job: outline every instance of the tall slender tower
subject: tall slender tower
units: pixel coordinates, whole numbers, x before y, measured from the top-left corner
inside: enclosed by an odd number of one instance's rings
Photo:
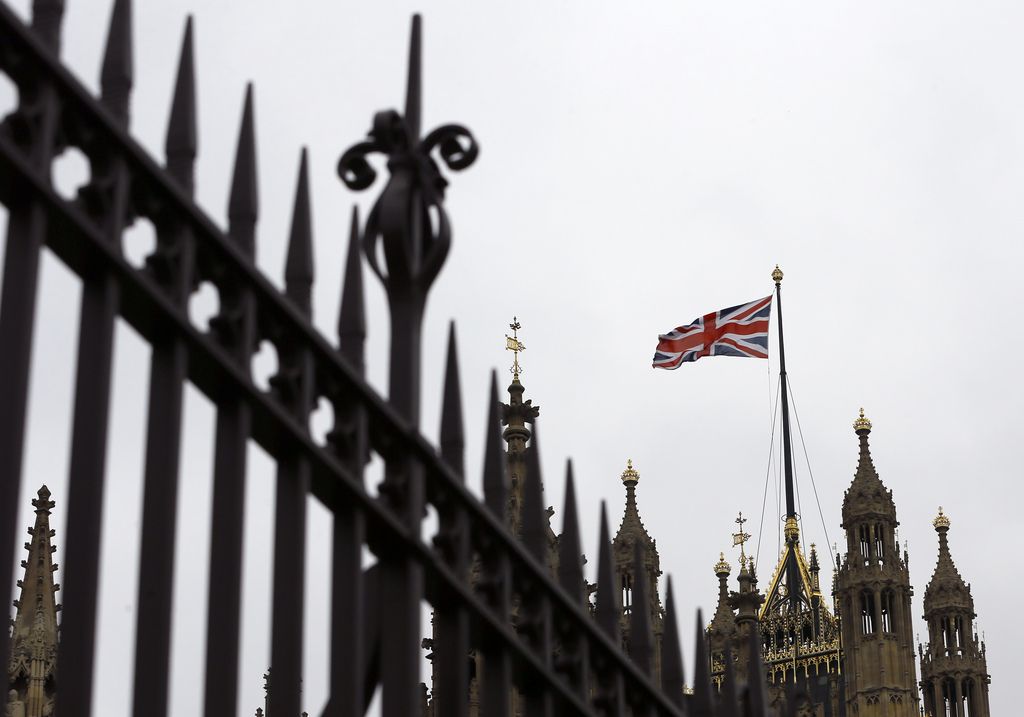
[[[912,637],[911,588],[906,554],[900,556],[895,534],[898,523],[891,493],[879,479],[870,454],[868,439],[872,425],[861,410],[853,428],[859,439],[859,460],[854,479],[845,494],[842,509],[843,527],[847,538],[847,553],[835,583],[841,621],[846,685],[847,713],[861,717],[919,717],[914,651]]]
[[[987,670],[985,646],[971,626],[976,615],[970,589],[957,570],[950,554],[947,536],[951,522],[941,508],[933,523],[939,538],[938,560],[932,577],[925,591],[924,616],[928,626],[930,644],[921,649],[921,686],[926,714],[930,717],[990,717],[988,687],[990,680]]]
[[[53,506],[48,488],[44,485],[39,489],[37,498],[32,501],[36,515],[34,526],[27,530],[32,540],[24,544],[29,556],[21,564],[25,571],[24,578],[16,583],[20,589],[20,599],[14,602],[17,611],[12,630],[12,648],[8,670],[7,714],[13,717],[42,717],[51,715],[56,688],[56,661],[58,637],[56,592],[60,587],[54,583],[53,574],[57,568],[51,557],[56,548],[50,543],[55,532],[49,528],[49,516]]]
[[[623,517],[618,530],[612,541],[612,550],[615,572],[622,590],[622,608],[621,633],[624,645],[628,646],[630,626],[629,614],[634,609],[647,609],[650,613],[650,623],[654,637],[653,678],[655,684],[659,684],[661,677],[661,648],[663,632],[663,612],[658,590],[658,578],[661,574],[660,559],[655,541],[643,525],[636,502],[636,489],[640,476],[630,460],[620,477],[626,489],[626,503]],[[647,577],[648,593],[648,605],[633,605],[633,590],[636,578],[634,574],[635,555],[633,547],[639,544]]]

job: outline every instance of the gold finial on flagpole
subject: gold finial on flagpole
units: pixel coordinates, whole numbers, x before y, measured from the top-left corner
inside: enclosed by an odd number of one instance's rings
[[[783,273],[780,269],[778,264],[776,264],[775,268],[772,272],[772,278],[776,285],[780,284],[783,278]]]
[[[514,315],[513,321],[509,326],[513,332],[513,336],[509,337],[506,333],[506,350],[511,350],[514,354],[514,362],[510,370],[513,375],[513,380],[518,380],[519,376],[522,371],[518,361],[518,354],[526,348],[524,344],[518,340],[517,331],[523,327]]]

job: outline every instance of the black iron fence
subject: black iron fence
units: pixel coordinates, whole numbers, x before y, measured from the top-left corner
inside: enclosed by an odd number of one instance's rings
[[[342,154],[338,173],[349,188],[361,191],[375,182],[367,154],[385,154],[389,177],[363,226],[354,213],[336,344],[316,331],[309,320],[314,269],[305,154],[298,177],[283,293],[253,265],[257,204],[252,100],[247,93],[238,141],[226,232],[217,227],[192,201],[196,132],[191,26],[187,23],[162,167],[128,133],[132,72],[130,0],[115,0],[97,100],[88,93],[58,60],[64,0],[36,0],[28,27],[0,2],[0,72],[17,86],[18,106],[0,125],[0,200],[9,213],[0,323],[0,575],[8,582],[12,573],[40,257],[49,250],[81,278],[83,287],[72,429],[64,585],[56,714],[67,717],[91,714],[99,557],[115,318],[125,319],[152,347],[134,674],[134,715],[156,717],[167,714],[175,536],[184,385],[196,385],[217,407],[204,713],[210,717],[237,714],[246,442],[256,440],[277,463],[269,717],[300,714],[306,498],[310,493],[333,513],[331,653],[327,715],[361,715],[379,687],[384,717],[407,717],[420,713],[421,603],[430,602],[438,627],[433,658],[441,668],[433,692],[434,715],[467,715],[470,650],[482,656],[480,707],[486,717],[508,715],[514,686],[528,715],[764,715],[769,713],[762,679],[713,692],[699,621],[693,689],[686,693],[671,588],[667,599],[661,685],[650,679],[652,641],[643,611],[633,611],[629,655],[620,649],[618,598],[605,526],[594,616],[585,597],[572,477],[568,475],[557,581],[548,574],[538,482],[525,499],[523,542],[502,527],[507,485],[495,383],[483,426],[486,444],[483,504],[464,487],[463,424],[454,331],[449,343],[440,452],[419,434],[420,327],[427,295],[451,245],[441,166],[457,171],[473,164],[478,148],[468,129],[452,124],[422,135],[420,124],[420,22],[414,18],[405,111],[377,113],[369,137]],[[386,288],[391,312],[390,391],[384,400],[363,379],[363,257]],[[89,160],[90,178],[72,201],[60,197],[50,179],[55,158],[75,147]],[[156,247],[141,269],[128,263],[121,248],[124,231],[143,218],[156,229]],[[220,310],[206,331],[188,319],[188,299],[203,281],[217,288]],[[261,340],[274,344],[280,365],[266,392],[252,382],[250,361]],[[335,424],[323,443],[311,437],[308,417],[321,399],[331,402]],[[387,465],[378,498],[367,493],[362,473],[372,451]],[[427,505],[435,508],[440,526],[430,545],[420,535]],[[759,675],[759,647],[751,643],[752,674]],[[361,566],[364,546],[377,558],[372,569]],[[9,634],[0,630],[0,656],[8,653]]]

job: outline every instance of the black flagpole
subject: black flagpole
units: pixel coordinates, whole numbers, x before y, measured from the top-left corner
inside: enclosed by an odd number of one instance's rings
[[[783,324],[781,294],[782,271],[776,266],[772,274],[776,289],[776,302],[779,344],[782,412],[782,424],[783,436],[787,519],[796,517],[793,482],[788,402],[788,392],[783,333]]]
[[[779,336],[780,372],[782,408],[782,421],[786,499],[786,511],[785,534],[787,545],[791,546],[789,564],[786,569],[788,594],[791,604],[791,608],[794,612],[798,609],[799,597],[798,579],[795,552],[795,544],[799,538],[799,532],[795,507],[788,402],[788,392],[783,335],[783,325],[781,295],[781,282],[784,275],[777,265],[772,274],[776,289],[776,302]]]

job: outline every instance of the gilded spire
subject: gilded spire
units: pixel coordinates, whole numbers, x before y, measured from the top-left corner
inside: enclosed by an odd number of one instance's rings
[[[25,543],[29,558],[21,562],[25,571],[23,580],[19,580],[20,598],[13,603],[17,610],[12,630],[12,650],[8,673],[10,690],[16,693],[14,704],[20,702],[24,707],[24,714],[30,717],[46,714],[46,708],[51,708],[56,687],[57,619],[58,606],[54,594],[59,588],[52,579],[58,566],[51,561],[55,547],[50,543],[54,533],[49,526],[50,512],[54,506],[48,488],[44,485],[38,490],[38,497],[32,501],[36,515],[33,528],[27,529],[32,541]]]
[[[615,537],[616,542],[622,539],[631,543],[634,539],[638,538],[648,545],[652,545],[653,541],[642,523],[636,501],[636,488],[640,477],[638,472],[633,466],[631,459],[628,459],[626,468],[621,475],[621,479],[626,489],[626,504],[621,524]]]
[[[723,576],[728,577],[731,573],[731,567],[724,557],[724,552],[721,552],[719,561],[715,563],[714,568],[716,576]]]
[[[746,562],[745,549],[745,543],[749,540],[751,536],[743,530],[743,525],[748,519],[744,519],[740,511],[735,522],[738,525],[739,531],[732,534],[733,542],[733,546],[739,545],[741,549],[740,558],[740,566],[742,570]]]
[[[938,515],[933,521],[933,525],[937,531],[943,528],[948,529],[950,526],[950,520],[943,512],[941,505],[938,509]]]
[[[940,506],[938,515],[933,521],[933,525],[938,535],[939,541],[939,550],[936,566],[932,577],[925,591],[925,607],[926,613],[941,593],[945,596],[940,601],[944,604],[953,604],[973,610],[973,600],[970,594],[970,589],[958,571],[952,558],[948,541],[948,534],[950,527],[950,520]]]

